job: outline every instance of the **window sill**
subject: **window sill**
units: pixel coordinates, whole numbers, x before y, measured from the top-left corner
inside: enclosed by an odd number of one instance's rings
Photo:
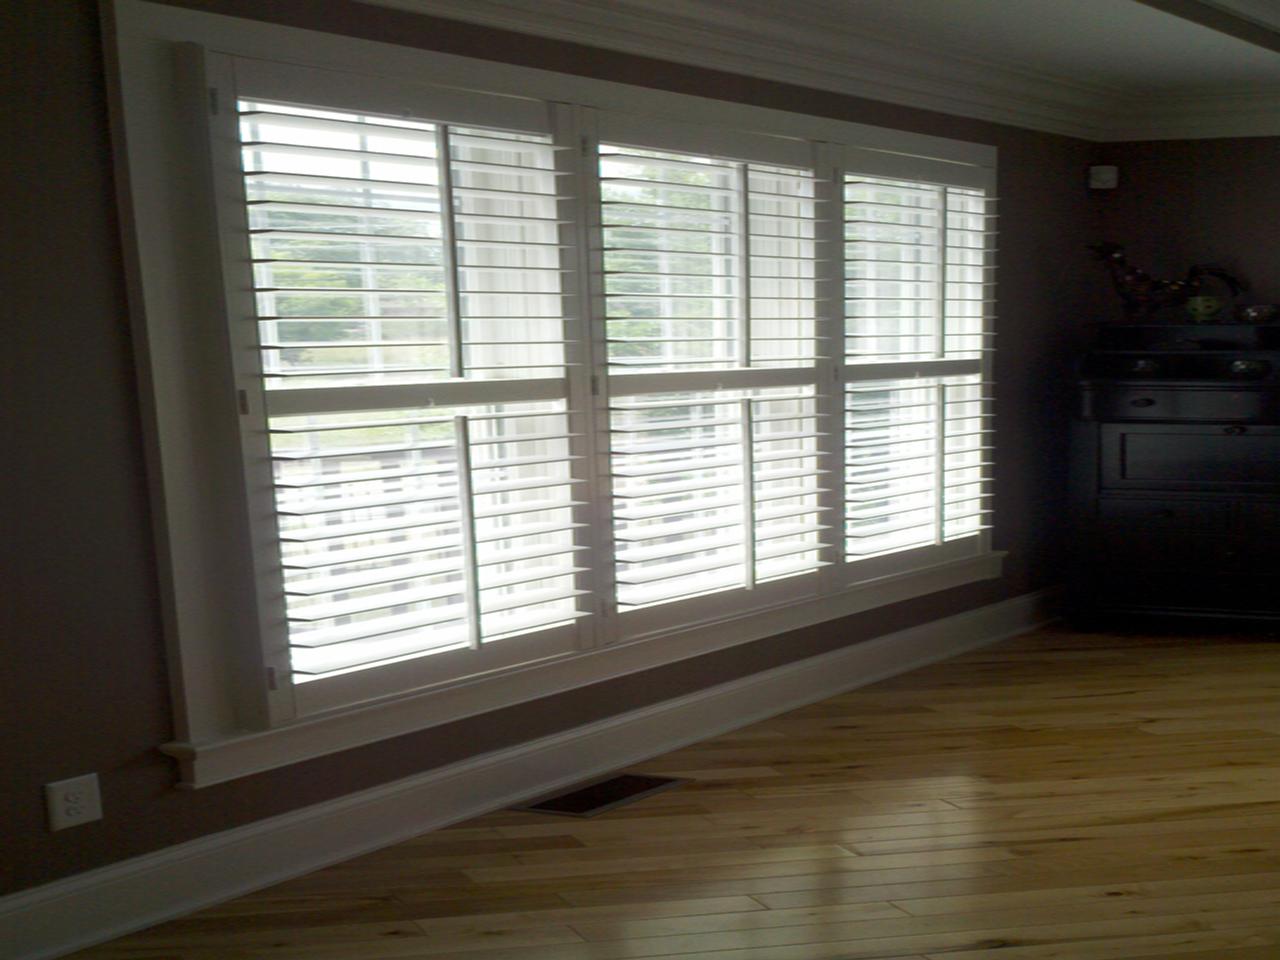
[[[201,742],[171,742],[160,749],[180,762],[180,788],[201,788],[421,730],[455,720],[495,710],[842,617],[1001,575],[1004,552],[993,552],[865,581],[836,595],[729,618],[656,637],[563,655],[520,668],[438,687],[273,728]]]

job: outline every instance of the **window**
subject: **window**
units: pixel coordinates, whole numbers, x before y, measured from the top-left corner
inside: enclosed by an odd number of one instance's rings
[[[430,682],[462,676],[572,649],[575,622],[586,614],[575,508],[581,505],[566,377],[565,274],[559,205],[567,172],[558,167],[550,134],[340,111],[318,105],[236,97],[241,176],[218,191],[243,200],[223,229],[242,256],[224,264],[229,278],[252,271],[253,315],[228,318],[245,343],[236,355],[248,407],[261,400],[266,416],[245,418],[248,469],[262,471],[259,489],[274,488],[275,530],[260,531],[268,561],[257,571],[263,598],[281,594],[284,607],[263,620],[283,631],[275,683],[288,676],[295,715],[425,682],[395,666],[432,656]],[[239,76],[239,86],[254,87],[252,72]],[[535,646],[512,639],[537,634]]]
[[[625,94],[589,82],[330,38],[323,69],[273,62],[274,44],[308,59],[296,31],[259,25],[209,26],[221,52],[181,49],[174,98],[162,90],[172,43],[208,18],[174,10],[128,24],[122,32],[146,38],[157,55],[123,60],[130,175],[156,184],[132,206],[167,532],[182,757],[199,785],[992,575],[999,571],[990,543],[991,149],[643,91]],[[378,77],[357,68],[373,48],[383,57]],[[208,117],[182,126],[199,103]]]
[[[748,591],[781,578],[815,572],[824,564],[827,525],[817,499],[821,477],[815,294],[816,212],[814,172],[602,142],[598,166],[611,490],[617,608],[624,637],[687,619],[687,602],[662,611],[647,608],[726,591]],[[734,389],[722,386],[726,370],[734,372]],[[813,584],[787,585],[802,595]]]
[[[990,400],[984,356],[988,348],[989,201],[982,190],[844,173],[845,341],[845,559],[856,577],[862,561],[921,550],[945,554],[988,528],[989,504]]]

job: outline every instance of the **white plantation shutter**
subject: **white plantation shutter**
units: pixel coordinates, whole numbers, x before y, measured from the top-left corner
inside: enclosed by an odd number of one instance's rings
[[[298,713],[399,688],[427,656],[432,678],[462,675],[571,648],[574,622],[583,616],[578,511],[584,503],[568,400],[561,218],[563,174],[550,135],[373,116],[256,100],[239,101],[244,196],[256,308],[246,342],[256,345],[257,364],[243,357],[242,379],[262,391],[278,541],[283,640]]]
[[[598,193],[600,434],[587,435],[569,394],[578,359],[592,351],[565,326],[572,276],[574,162],[549,133],[355,113],[259,99],[238,101],[244,201],[255,315],[242,330],[241,383],[264,397],[260,439],[246,443],[269,467],[274,533],[257,539],[274,559],[280,600],[264,604],[263,626],[289,679],[296,714],[570,651],[582,642],[578,629],[606,585],[618,617],[609,635],[624,639],[829,590],[821,573],[842,551],[846,581],[975,550],[989,515],[988,202],[983,190],[844,174],[840,206],[812,170],[620,144],[600,144],[592,173]],[[844,355],[829,357],[827,285],[833,217],[844,223]],[[593,444],[607,451],[605,485],[590,480]],[[843,460],[843,494],[831,472]]]
[[[991,202],[982,189],[844,174],[845,302],[845,556],[852,578],[875,557],[883,570],[921,550],[943,557],[986,549],[978,537],[988,528],[991,436],[989,379]]]
[[[830,522],[821,505],[825,403],[817,388],[815,271],[817,204],[813,172],[603,143],[599,152],[603,293],[616,590],[625,636],[689,614],[683,608],[639,617],[634,611],[717,592],[753,590],[782,578],[819,570]]]

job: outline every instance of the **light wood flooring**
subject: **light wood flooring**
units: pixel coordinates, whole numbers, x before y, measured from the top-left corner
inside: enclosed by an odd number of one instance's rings
[[[855,691],[659,758],[633,769],[693,778],[695,782],[588,820],[509,812],[493,813],[76,955],[81,960],[242,960],[358,960],[459,957],[468,960],[608,960],[652,957],[709,960],[833,960],[837,958],[903,958],[939,960],[1280,960],[1280,642],[1268,638],[1095,635],[1050,630],[1032,634]]]

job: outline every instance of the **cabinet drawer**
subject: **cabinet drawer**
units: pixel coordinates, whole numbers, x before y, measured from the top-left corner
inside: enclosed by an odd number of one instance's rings
[[[1277,400],[1280,393],[1274,389],[1227,389],[1222,387],[1202,388],[1169,388],[1100,383],[1091,385],[1083,395],[1085,418],[1106,421],[1192,421],[1262,422],[1274,421],[1280,413]]]
[[[1100,430],[1102,483],[1107,488],[1132,488],[1218,492],[1280,492],[1280,429],[1275,426],[1142,424],[1103,424]]]
[[[1236,504],[1231,542],[1228,549],[1228,567],[1234,571],[1262,576],[1280,576],[1280,503],[1259,502],[1255,503],[1243,502]]]

